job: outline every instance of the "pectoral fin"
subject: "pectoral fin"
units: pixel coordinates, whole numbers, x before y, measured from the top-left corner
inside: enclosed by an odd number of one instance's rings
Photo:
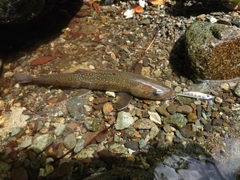
[[[122,110],[127,107],[131,100],[132,100],[132,96],[130,94],[121,92],[122,93],[117,93],[116,100],[116,104],[114,105],[115,107],[118,111]]]

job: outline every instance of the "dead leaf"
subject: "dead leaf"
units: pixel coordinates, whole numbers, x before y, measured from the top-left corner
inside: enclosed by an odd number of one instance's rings
[[[31,61],[30,60],[30,65],[34,66],[43,64],[48,62],[57,58],[58,57],[50,56],[44,56],[39,58],[38,58]]]
[[[139,6],[135,7],[134,9],[136,13],[140,13],[144,11],[143,7]]]
[[[164,0],[149,0],[150,3],[155,6],[160,6],[164,4]]]

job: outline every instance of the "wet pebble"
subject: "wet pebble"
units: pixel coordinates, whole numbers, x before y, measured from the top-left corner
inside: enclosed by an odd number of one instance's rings
[[[192,125],[190,124],[186,124],[188,125],[183,126],[180,130],[181,133],[184,137],[189,138],[196,136],[196,134],[193,130],[192,132]]]
[[[138,144],[138,142],[134,141],[129,141],[124,144],[126,148],[129,148],[133,150],[138,150],[139,149]]]
[[[76,145],[76,138],[74,134],[72,133],[70,134],[69,134],[65,137],[63,142],[65,147],[69,150],[74,148]]]
[[[77,140],[77,141],[76,145],[74,149],[74,153],[77,153],[81,151],[84,147],[85,141],[81,139]]]
[[[198,118],[196,114],[194,113],[189,113],[187,117],[188,118],[188,122],[192,122],[192,123],[196,122]]]
[[[88,104],[87,103],[87,101],[81,97],[77,96],[75,96],[68,100],[67,104],[66,105],[66,106],[68,110],[68,111],[73,118],[78,119],[82,119],[84,116],[86,114],[84,105]]]
[[[183,106],[178,106],[177,108],[177,112],[185,114],[188,114],[192,112],[193,110],[191,106],[187,105],[181,105]]]
[[[119,153],[126,154],[128,152],[127,148],[126,148],[122,145],[118,143],[113,143],[115,144],[111,144],[109,147],[109,151],[113,153]]]
[[[159,129],[157,126],[158,125],[153,124],[155,125],[151,128],[149,135],[151,139],[154,139],[156,137],[160,130]]]
[[[32,143],[32,136],[28,136],[30,137],[26,137],[19,146],[18,149],[21,150],[31,145]]]
[[[14,127],[11,133],[11,136],[15,136],[16,138],[20,138],[25,132],[26,131],[22,128],[16,127]]]
[[[229,89],[229,84],[227,83],[222,83],[220,86],[223,90],[228,91]]]
[[[180,128],[184,126],[189,121],[184,117],[185,116],[179,113],[176,113],[176,114],[168,116],[168,117],[162,119],[162,120],[164,123],[165,124],[173,124]]]
[[[218,119],[214,119],[212,122],[212,125],[215,126],[222,126],[223,124],[223,119],[217,118]]]
[[[58,167],[59,168],[54,169],[54,170],[50,175],[50,179],[58,179],[63,177],[69,173],[71,172],[72,167],[69,163],[65,162]]]
[[[115,126],[116,130],[122,130],[126,128],[127,128],[134,123],[134,120],[130,113],[122,111],[118,113],[118,115]]]
[[[212,130],[213,126],[210,124],[208,123],[204,125],[204,129],[205,131],[209,131]]]
[[[141,118],[143,119],[139,119],[134,123],[133,127],[134,125],[134,128],[139,129],[151,129],[155,124],[150,120],[146,118]]]
[[[165,117],[170,115],[168,111],[166,110],[167,106],[166,104],[165,104],[161,106],[156,108],[156,111],[160,114],[164,116],[165,116]]]
[[[110,102],[106,102],[103,106],[103,111],[104,115],[109,115],[113,110],[114,109],[112,104]]]
[[[144,148],[147,144],[147,142],[143,139],[142,139],[138,142],[139,146],[140,149]]]
[[[91,119],[86,119],[84,122],[85,128],[86,126],[87,130],[92,131],[99,131],[103,129],[104,127],[104,119],[100,118],[89,118]]]
[[[234,93],[239,97],[240,97],[240,83],[238,83],[234,89]]]
[[[157,112],[154,112],[148,111],[149,116],[150,120],[158,124],[162,124],[161,119],[161,118]]]
[[[171,114],[175,114],[177,110],[178,105],[176,104],[172,104],[167,107],[167,111]]]
[[[54,131],[55,135],[58,136],[62,134],[65,129],[65,124],[57,124],[57,125]]]
[[[33,148],[34,152],[39,153],[42,151],[48,146],[53,143],[54,139],[54,137],[53,136],[49,134],[45,134],[41,135],[37,134],[33,139],[33,142],[31,148],[32,150]]]
[[[163,129],[165,133],[166,132],[167,133],[172,132],[173,128],[173,126],[172,128],[169,124],[165,124],[167,125],[164,125]]]

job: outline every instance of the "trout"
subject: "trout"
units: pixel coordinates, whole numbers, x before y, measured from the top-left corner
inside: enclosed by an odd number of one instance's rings
[[[170,88],[161,82],[141,75],[128,72],[109,70],[88,70],[82,69],[72,73],[66,73],[43,75],[33,76],[25,74],[19,73],[15,73],[14,76],[15,80],[20,83],[25,83],[44,84],[63,87],[82,88],[93,90],[104,90],[116,92],[124,92],[130,94],[134,96],[142,99],[155,100],[165,100],[174,97],[174,91]]]

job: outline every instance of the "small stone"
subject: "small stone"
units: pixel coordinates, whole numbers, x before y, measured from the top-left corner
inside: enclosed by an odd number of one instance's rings
[[[46,176],[53,172],[54,171],[54,167],[52,165],[46,164],[45,169]]]
[[[172,127],[168,124],[166,124],[166,126],[165,124],[163,128],[164,132],[168,133],[171,132],[172,132]]]
[[[206,131],[210,131],[213,127],[211,124],[207,123],[208,124],[204,125],[204,130]]]
[[[176,114],[168,116],[168,117],[162,119],[163,123],[166,124],[173,124],[177,126],[179,128],[183,127],[188,121],[184,116],[184,115],[177,113]]]
[[[95,148],[85,148],[81,150],[76,156],[76,158],[82,160],[80,159],[93,158],[93,155],[96,150]]]
[[[187,117],[188,118],[188,122],[195,123],[196,122],[198,118],[196,114],[194,113],[189,113]]]
[[[212,23],[216,23],[217,21],[217,19],[213,17],[210,17],[209,21]]]
[[[103,111],[104,115],[109,115],[113,110],[114,109],[112,104],[110,102],[106,102],[103,106]]]
[[[31,148],[34,152],[39,153],[43,151],[46,147],[53,143],[54,139],[52,135],[48,134],[45,134],[41,135],[37,134],[33,139],[33,142]]]
[[[238,83],[235,88],[234,91],[235,94],[239,97],[240,97],[240,83]]]
[[[57,125],[54,131],[55,135],[58,136],[62,134],[65,129],[65,124],[57,124]]]
[[[215,126],[222,126],[223,124],[223,119],[217,118],[218,119],[214,119],[212,122],[212,125]]]
[[[229,89],[229,84],[227,83],[222,83],[220,86],[223,90],[228,91]]]
[[[201,14],[196,17],[196,18],[204,21],[206,19],[206,15],[205,14]]]
[[[86,112],[84,105],[87,105],[87,101],[81,97],[79,96],[75,96],[77,97],[71,97],[73,98],[69,99],[66,105],[66,106],[68,110],[68,111],[73,118],[77,119],[81,119],[85,116]]]
[[[15,127],[14,127],[11,133],[11,136],[15,136],[16,138],[20,138],[25,132],[23,128]]]
[[[85,140],[80,139],[78,140],[77,141],[76,145],[74,149],[74,153],[78,153],[79,152],[83,149],[85,144]]]
[[[138,150],[139,149],[138,144],[138,142],[134,141],[128,141],[124,144],[126,148],[129,148],[133,150]]]
[[[79,128],[79,124],[75,123],[68,123],[68,125],[67,123],[65,127],[67,131],[74,132],[77,128],[78,126]]]
[[[91,119],[86,119],[84,122],[84,124],[87,129],[87,130],[95,132],[95,131],[99,131],[103,129],[105,125],[104,120],[105,119],[99,118],[89,118]]]
[[[215,100],[215,102],[220,103],[224,102],[223,101],[223,99],[219,97],[216,97]]]
[[[177,110],[178,105],[176,104],[172,104],[167,107],[167,111],[171,114],[175,114]]]
[[[190,124],[188,124],[184,126],[180,129],[181,134],[185,137],[188,138],[196,136],[196,134],[193,130],[192,132],[192,125]]]
[[[72,133],[70,134],[68,134],[64,139],[63,143],[65,147],[69,150],[74,148],[76,145],[76,138],[74,134]]]
[[[158,127],[154,124],[155,126],[152,127],[149,134],[150,138],[153,139],[158,135],[159,131],[160,131]]]
[[[113,153],[119,153],[126,154],[128,152],[127,148],[126,148],[122,145],[118,143],[115,143],[109,146],[109,151]]]
[[[193,110],[191,106],[187,105],[181,105],[183,106],[178,106],[177,108],[177,112],[184,114],[188,114],[192,112]]]
[[[155,124],[150,120],[146,118],[143,118],[138,120],[133,124],[135,125],[133,125],[135,129],[151,129]]]
[[[154,112],[148,111],[149,116],[150,120],[158,124],[162,124],[161,119],[161,118],[157,112]]]
[[[168,133],[166,135],[166,139],[165,137],[166,141],[167,141],[171,143],[172,143],[174,137],[175,137],[173,132]]]
[[[50,178],[51,179],[59,179],[64,176],[71,172],[72,167],[69,163],[65,162],[58,167],[59,168],[53,169],[55,170],[51,173]]]
[[[164,116],[165,116],[165,117],[170,115],[168,111],[167,113],[166,107],[167,109],[167,105],[165,104],[161,106],[156,108],[156,111],[160,114]]]
[[[18,146],[18,150],[20,150],[24,149],[32,144],[32,136],[28,136],[30,137],[25,137],[21,144]]]
[[[130,126],[134,123],[134,120],[130,113],[122,111],[118,113],[118,115],[115,126],[116,130],[122,130],[129,127]]]
[[[142,138],[139,142],[139,147],[140,149],[144,148],[147,144],[147,142],[143,139]]]

